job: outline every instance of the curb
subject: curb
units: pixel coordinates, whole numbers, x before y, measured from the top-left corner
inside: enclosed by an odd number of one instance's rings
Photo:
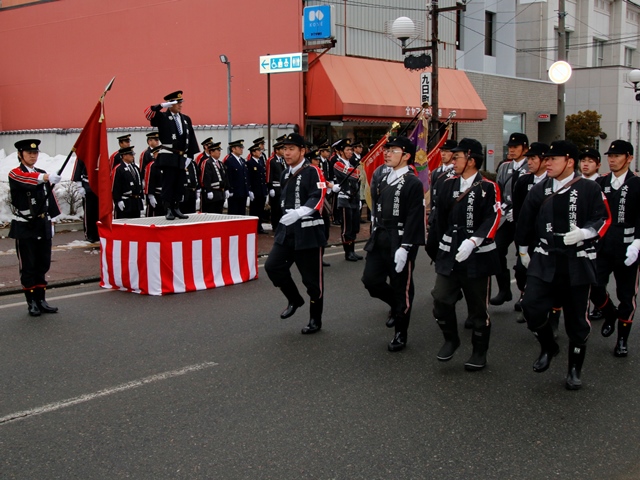
[[[83,222],[65,222],[63,223],[53,223],[55,233],[65,232],[70,231],[80,231],[84,229]],[[0,237],[8,237],[10,231],[10,227],[0,228]]]

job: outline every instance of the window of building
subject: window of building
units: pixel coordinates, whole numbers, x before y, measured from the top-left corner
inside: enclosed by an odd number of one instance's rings
[[[490,56],[495,56],[495,13],[490,12],[486,11],[485,14],[485,55]]]
[[[506,145],[508,142],[509,138],[512,133],[525,133],[525,113],[503,113],[503,138],[504,154],[506,157],[507,149]]]
[[[633,63],[633,57],[634,49],[627,47],[625,47],[624,54],[624,66],[628,67],[632,67]]]
[[[603,66],[604,58],[604,47],[605,41],[597,39],[594,39],[593,44],[593,50],[594,54],[593,57],[593,66],[598,67]]]

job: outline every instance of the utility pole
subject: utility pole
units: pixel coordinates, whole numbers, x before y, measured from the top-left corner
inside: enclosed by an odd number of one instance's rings
[[[431,125],[432,137],[436,145],[439,140],[440,138],[439,131],[440,124],[439,119],[439,105],[438,98],[439,94],[438,69],[438,23],[440,10],[439,7],[439,0],[432,0],[431,19],[432,32],[431,39],[432,61],[432,107]]]
[[[557,61],[567,61],[565,18],[567,14],[565,10],[565,0],[559,0],[558,21],[558,44]],[[557,135],[559,139],[565,139],[565,122],[566,118],[565,107],[565,83],[558,84],[557,121]]]

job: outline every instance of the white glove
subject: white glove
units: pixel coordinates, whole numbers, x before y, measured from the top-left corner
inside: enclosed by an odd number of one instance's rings
[[[82,182],[78,181],[79,182],[75,182],[77,194],[81,197],[85,197],[86,195],[86,191],[82,185]]]
[[[48,181],[52,184],[56,184],[60,182],[61,178],[61,176],[57,174],[53,173],[51,174],[49,174],[49,179]]]
[[[505,215],[505,217],[506,221],[511,222],[515,221],[514,220],[513,215],[513,210],[512,208],[508,210],[508,211]]]
[[[574,245],[582,241],[586,238],[585,232],[574,224],[572,224],[569,231],[564,235],[563,240],[565,245]]]
[[[520,253],[520,259],[522,266],[527,270],[531,260],[531,259],[529,254],[525,252],[526,253]]]
[[[340,192],[341,188],[339,185],[335,185],[332,187],[332,191],[336,193]]]
[[[272,189],[270,190],[269,191],[269,196],[271,197],[275,197],[275,191],[276,190]]]
[[[474,249],[475,249],[476,245],[473,241],[469,239],[465,239],[461,244],[458,249],[458,253],[456,255],[455,260],[458,262],[462,262],[466,260],[470,256]]]
[[[253,192],[251,191],[249,191],[249,197],[250,201],[253,201],[255,197]]]
[[[213,198],[213,192],[208,192],[207,194],[207,198],[208,200],[212,200]],[[228,193],[227,191],[226,193]]]
[[[150,205],[151,205],[152,208],[155,208],[157,205],[157,201],[154,195],[153,194],[149,194],[147,197]]]
[[[192,161],[192,159],[190,158],[186,158],[185,163],[185,168],[187,168]]]
[[[163,108],[167,108],[178,103],[178,102],[174,100],[175,101],[165,102],[160,104],[161,107]]]
[[[118,202],[117,205],[120,211],[124,211],[125,205],[123,201],[122,200]]]
[[[394,258],[395,266],[395,271],[398,273],[402,272],[406,264],[408,255],[408,251],[405,248],[401,247],[396,250]]]
[[[233,197],[233,192],[225,191],[225,198],[227,199]]]
[[[640,250],[639,247],[640,240],[634,240],[634,242],[627,247],[626,254],[626,258],[624,262],[625,266],[631,266],[637,261]]]
[[[293,209],[288,211],[281,217],[280,222],[286,226],[288,226],[296,222],[301,217],[297,210]]]
[[[359,210],[363,209],[362,208],[362,201],[359,201]]]

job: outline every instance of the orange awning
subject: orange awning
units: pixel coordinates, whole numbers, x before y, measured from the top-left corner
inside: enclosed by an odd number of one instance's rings
[[[390,118],[400,121],[409,121],[414,117],[420,105],[420,72],[412,72],[406,69],[402,63],[331,55],[323,55],[308,71],[306,80],[307,106],[307,117],[312,118],[343,119],[354,118],[367,118],[373,120],[379,117]],[[453,109],[457,112],[453,121],[480,121],[487,118],[487,110],[464,71],[439,68],[439,107],[443,121]],[[315,57],[310,55],[310,63]]]

